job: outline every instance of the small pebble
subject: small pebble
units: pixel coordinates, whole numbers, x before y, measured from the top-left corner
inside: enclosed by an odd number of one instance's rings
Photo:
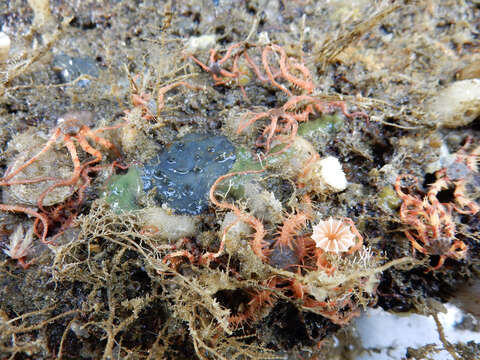
[[[426,103],[427,119],[437,122],[439,126],[450,128],[462,127],[468,125],[480,115],[480,79],[470,79],[468,80],[456,81],[438,92],[431,100]]]
[[[11,41],[9,36],[3,32],[0,32],[0,62],[4,62],[8,59],[9,51],[10,51]]]
[[[52,65],[54,70],[62,83],[68,83],[73,81],[82,75],[88,75],[94,77],[98,77],[99,73],[99,70],[95,61],[88,57],[73,57],[63,54],[59,54],[54,57]],[[90,81],[87,79],[78,82],[79,87],[85,87],[89,85]]]

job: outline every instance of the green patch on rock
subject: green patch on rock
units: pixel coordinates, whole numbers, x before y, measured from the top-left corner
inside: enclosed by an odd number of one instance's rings
[[[238,147],[236,150],[236,160],[229,173],[234,173],[248,171],[257,171],[262,170],[262,164],[265,165],[268,161],[261,163],[259,159],[255,158],[251,151],[243,147]],[[251,174],[245,174],[231,177],[229,180],[226,180],[219,185],[218,190],[229,194],[235,198],[238,199],[243,197],[245,192],[245,186],[248,186],[252,180],[260,175],[256,173]]]
[[[243,147],[238,147],[236,150],[236,160],[229,172],[233,173],[235,172],[239,172],[253,170],[261,170],[262,168],[261,163],[256,159],[255,159],[250,151]]]
[[[138,196],[141,194],[143,187],[142,181],[141,181],[138,169],[131,167],[126,174],[113,176],[107,183],[104,195],[107,202],[115,213],[119,213],[138,209],[137,200]]]
[[[306,136],[313,135],[315,132],[320,131],[330,134],[338,133],[342,128],[344,124],[344,120],[343,117],[337,114],[332,115],[323,115],[317,119],[300,124],[298,131],[298,135],[302,136]]]
[[[385,208],[387,208],[391,210],[395,210],[400,206],[402,202],[401,200],[397,195],[395,191],[392,186],[388,185],[381,189],[382,190],[378,193],[379,205]]]

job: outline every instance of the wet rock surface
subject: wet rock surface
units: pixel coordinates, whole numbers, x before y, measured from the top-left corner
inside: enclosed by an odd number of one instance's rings
[[[99,71],[97,65],[94,60],[89,57],[72,57],[65,54],[59,54],[54,57],[52,64],[52,66],[57,75],[61,83],[67,83],[73,81],[77,78],[82,75],[88,75],[94,77],[98,77]],[[83,87],[87,86],[91,82],[88,80],[82,80],[79,82],[79,86]]]
[[[230,141],[224,136],[213,136],[209,134],[192,133],[187,135],[180,140],[172,144],[144,167],[142,177],[145,192],[156,189],[155,197],[159,203],[167,205],[179,214],[198,215],[208,208],[208,193],[211,186],[216,179],[227,172],[232,166],[235,160],[234,148]]]

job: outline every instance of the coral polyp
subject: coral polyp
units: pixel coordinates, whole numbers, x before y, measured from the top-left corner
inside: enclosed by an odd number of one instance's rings
[[[348,251],[351,247],[355,245],[355,241],[356,235],[351,231],[349,226],[346,226],[342,220],[334,219],[330,217],[328,220],[321,220],[317,225],[313,226],[313,231],[312,238],[315,242],[315,246],[327,252],[339,253]]]

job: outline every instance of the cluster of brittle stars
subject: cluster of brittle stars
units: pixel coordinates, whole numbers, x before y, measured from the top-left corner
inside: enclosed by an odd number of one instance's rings
[[[315,87],[309,70],[302,62],[288,56],[284,48],[274,44],[263,47],[261,54],[261,62],[265,76],[248,52],[256,46],[242,42],[231,45],[221,58],[215,49],[210,50],[209,65],[205,64],[192,55],[188,56],[205,71],[211,74],[216,85],[228,85],[233,82],[239,87],[245,99],[248,99],[243,77],[249,74],[248,67],[255,75],[257,80],[280,90],[289,97],[283,106],[258,113],[246,113],[236,131],[237,135],[256,123],[266,118],[267,122],[255,143],[255,147],[264,151],[264,158],[277,155],[287,150],[296,138],[299,123],[308,121],[317,114],[330,113],[338,109],[348,118],[361,117],[368,120],[368,116],[362,112],[349,113],[343,101],[325,102],[312,95]],[[304,269],[324,271],[332,275],[336,269],[327,261],[324,250],[318,247],[308,234],[307,222],[313,218],[309,195],[302,197],[302,206],[311,210],[294,212],[285,216],[272,240],[266,240],[270,233],[262,221],[233,203],[218,199],[216,193],[218,186],[231,177],[263,172],[265,170],[248,170],[227,174],[218,178],[210,189],[210,202],[221,209],[233,212],[238,219],[224,229],[218,251],[200,254],[184,249],[178,249],[164,257],[163,261],[175,268],[181,263],[181,258],[187,258],[192,264],[205,265],[222,257],[225,249],[225,237],[230,228],[240,221],[250,226],[254,230],[249,243],[253,252],[262,262],[269,262],[271,253],[277,248],[281,251],[292,251],[296,253],[300,263],[291,265],[297,267],[300,277]],[[277,276],[267,281],[265,290],[252,289],[248,292],[251,298],[244,311],[233,314],[230,319],[232,326],[236,327],[254,319],[263,306],[272,306],[275,293],[280,293],[293,298],[338,324],[344,324],[359,313],[348,298],[335,297],[327,301],[318,301],[313,298],[307,288],[294,278],[285,278]],[[354,233],[356,243],[349,253],[353,253],[363,246],[363,239],[349,218],[337,222]],[[163,98],[166,91],[178,86],[193,87],[183,81],[160,88],[157,103],[163,107]],[[182,239],[179,247],[188,243],[192,244],[189,239]],[[273,146],[282,145],[279,150],[272,151]],[[295,95],[288,87],[293,87],[299,94]],[[271,64],[272,58],[276,59],[277,64]]]
[[[240,88],[244,96],[248,100],[244,86],[240,81],[242,75],[246,75],[245,71],[240,70],[239,62],[243,58],[246,66],[252,70],[258,80],[263,83],[267,83],[281,90],[288,96],[288,100],[283,106],[258,113],[247,113],[244,117],[242,122],[237,129],[237,135],[258,121],[264,119],[270,119],[269,123],[264,126],[261,134],[256,141],[256,148],[262,148],[267,156],[277,155],[282,152],[286,151],[296,137],[299,123],[308,121],[312,115],[332,112],[336,109],[340,109],[347,118],[364,117],[368,122],[368,116],[362,112],[348,113],[345,102],[341,101],[325,102],[311,95],[315,88],[310,71],[303,63],[287,55],[286,50],[281,46],[274,44],[265,46],[261,52],[261,61],[265,75],[261,72],[259,67],[248,53],[249,49],[256,47],[248,43],[240,42],[230,46],[223,57],[219,58],[216,50],[210,49],[209,66],[203,63],[191,54],[189,58],[196,62],[201,68],[211,74],[216,85],[223,85],[234,80]],[[295,96],[292,92],[286,85],[290,86],[305,93]],[[277,152],[270,152],[273,142],[277,145],[283,144]],[[278,62],[278,67],[271,63],[271,53]],[[231,63],[231,67],[226,66]]]
[[[468,153],[466,149],[471,145],[472,139],[468,137],[465,144],[456,154],[456,160],[447,167],[440,169],[435,173],[436,181],[431,184],[423,197],[412,193],[414,188],[418,188],[418,180],[415,176],[404,174],[398,176],[395,185],[396,192],[403,201],[400,208],[400,220],[413,229],[405,230],[405,234],[415,250],[427,255],[438,255],[439,259],[438,264],[427,271],[436,270],[442,267],[447,257],[458,260],[466,258],[468,247],[464,242],[456,238],[456,226],[452,216],[454,211],[461,214],[476,215],[480,210],[480,206],[466,195],[466,186],[474,174],[478,173],[478,158],[480,154],[480,145]],[[440,202],[437,195],[443,190],[447,190],[453,186],[453,202]],[[408,193],[404,192],[404,188],[408,188]],[[406,180],[410,184],[403,184]]]
[[[241,81],[242,75],[246,75],[246,72],[241,70],[238,62],[243,58],[246,66],[250,68],[255,74],[258,80],[264,83],[269,83],[273,86],[285,92],[287,96],[293,96],[292,92],[277,80],[283,79],[293,86],[305,91],[310,94],[314,91],[314,84],[310,72],[306,66],[301,62],[297,62],[292,58],[287,56],[285,49],[278,45],[274,44],[265,46],[262,51],[261,60],[266,76],[262,74],[259,67],[248,53],[249,49],[256,46],[243,42],[232,44],[228,49],[224,56],[218,59],[218,52],[214,49],[210,50],[209,66],[205,64],[192,55],[188,56],[194,61],[204,70],[211,73],[216,85],[224,85],[234,80],[240,88],[245,99],[249,100],[244,87]],[[279,56],[278,63],[279,69],[275,69],[270,63],[269,55],[273,52]],[[292,70],[298,72],[302,77],[292,74]],[[231,61],[231,68],[226,66]]]
[[[202,254],[195,251],[183,249],[171,252],[162,259],[174,269],[182,263],[181,258],[187,258],[191,264],[205,266],[219,259],[224,253],[227,233],[236,224],[241,221],[251,226],[254,232],[249,243],[254,254],[264,262],[269,262],[273,252],[278,251],[294,252],[299,262],[286,267],[297,267],[297,276],[288,277],[276,275],[267,280],[262,282],[264,289],[249,289],[247,292],[250,298],[243,311],[239,311],[231,315],[229,321],[233,328],[241,327],[250,322],[256,320],[258,315],[264,307],[272,307],[276,300],[277,295],[281,294],[300,302],[303,307],[313,309],[318,313],[339,325],[347,324],[352,318],[359,315],[359,311],[351,299],[345,295],[343,290],[339,292],[338,297],[332,296],[328,301],[319,301],[310,293],[309,287],[298,280],[305,274],[305,270],[314,271],[324,271],[330,276],[337,270],[329,262],[326,257],[327,251],[318,247],[307,230],[307,221],[313,219],[313,212],[308,194],[303,197],[301,206],[306,210],[286,215],[271,241],[265,240],[268,233],[262,221],[230,202],[218,200],[215,194],[218,186],[224,181],[235,176],[258,173],[264,170],[251,170],[241,172],[229,173],[218,178],[211,188],[210,193],[210,201],[220,209],[232,211],[236,215],[237,219],[224,228],[218,252],[207,252]],[[356,242],[346,253],[351,254],[363,247],[363,239],[351,219],[346,218],[338,222],[345,229],[352,232]],[[189,239],[183,238],[178,245],[189,244],[191,248],[196,248]],[[353,289],[348,289],[346,293],[350,293]]]
[[[51,243],[70,226],[84,200],[84,193],[91,181],[89,173],[101,170],[104,166],[98,166],[102,159],[102,153],[91,145],[90,141],[112,151],[119,157],[119,152],[113,144],[97,134],[123,126],[119,125],[92,130],[82,118],[85,114],[66,114],[41,150],[34,156],[17,168],[7,170],[0,182],[0,187],[49,181],[55,182],[41,193],[36,204],[39,210],[21,205],[0,204],[0,210],[27,214],[36,218],[33,229],[42,242]],[[311,116],[340,109],[346,117],[368,117],[363,112],[349,113],[343,101],[325,102],[313,96],[314,86],[310,72],[303,62],[289,56],[281,46],[273,44],[264,47],[260,54],[264,75],[248,51],[256,46],[242,42],[231,45],[221,59],[215,50],[210,50],[210,62],[207,66],[193,56],[188,56],[203,69],[211,74],[217,86],[236,82],[245,98],[247,97],[242,76],[248,75],[245,68],[250,68],[261,83],[270,85],[284,92],[289,98],[283,106],[256,114],[248,113],[237,129],[238,134],[262,119],[269,120],[256,142],[255,147],[264,149],[265,157],[286,151],[297,135],[298,124],[309,120]],[[309,237],[300,235],[299,231],[305,228],[307,221],[312,215],[298,212],[285,217],[274,241],[274,247],[288,247],[300,254],[299,272],[307,258],[315,268],[325,270],[331,274],[334,270]],[[73,173],[69,179],[57,179],[53,177],[44,177],[32,179],[15,179],[18,175],[41,157],[59,140],[67,148],[73,163]],[[262,221],[244,210],[240,210],[235,204],[218,200],[215,194],[219,184],[230,177],[258,171],[245,171],[225,175],[217,179],[210,191],[210,201],[221,209],[233,211],[239,220],[254,228],[254,234],[250,243],[253,251],[263,262],[268,262],[272,244],[265,239],[268,233]],[[337,323],[344,323],[357,313],[352,309],[341,316],[336,309],[347,306],[344,300],[334,299],[324,302],[315,301],[302,285],[291,279],[276,278],[270,281],[268,286],[277,292],[292,293],[294,298],[303,302],[305,307],[313,307]],[[186,238],[163,259],[174,267],[178,266],[180,258],[184,257],[199,265],[206,265],[220,258],[224,251],[226,234],[234,223],[225,229],[218,251],[199,255],[178,248],[190,241]],[[271,303],[268,291],[251,291],[252,299],[246,312],[232,316],[232,324],[238,323],[245,319],[252,319],[264,303]],[[156,117],[148,106],[149,95],[141,93],[132,80],[132,100],[134,105],[142,110],[142,118],[148,121]],[[43,203],[46,196],[59,187],[70,187],[76,189],[73,194],[59,205],[46,207]],[[198,87],[182,81],[159,88],[157,96],[157,115],[163,110],[165,93],[177,87],[182,86],[198,91]],[[75,143],[85,152],[94,158],[81,163]],[[10,250],[9,255],[28,267],[24,260],[25,254]],[[349,225],[357,235],[357,244],[354,251],[362,246],[363,239],[350,220]],[[58,228],[51,240],[46,240],[54,223]],[[285,145],[279,151],[271,152],[274,143]],[[294,95],[290,87],[301,93]],[[272,58],[277,61],[277,65],[271,64]],[[120,166],[114,162],[110,166]]]

